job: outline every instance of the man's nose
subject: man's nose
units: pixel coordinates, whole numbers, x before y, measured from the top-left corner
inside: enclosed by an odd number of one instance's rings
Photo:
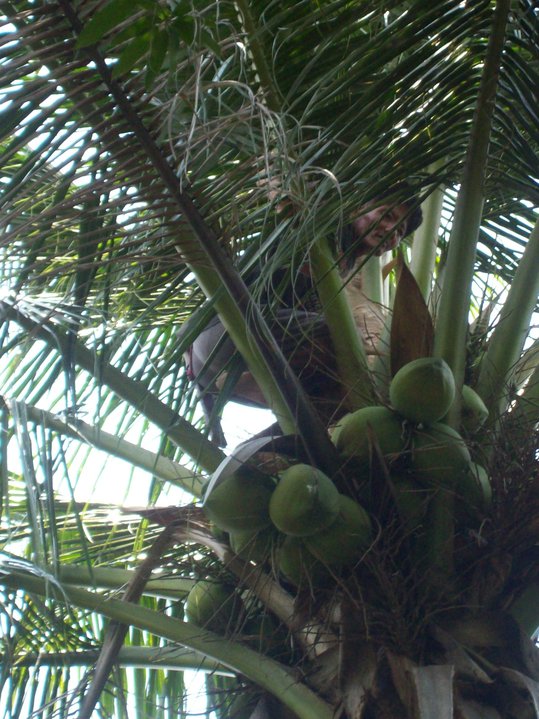
[[[379,229],[383,232],[388,234],[390,230],[394,230],[394,224],[393,220],[389,217],[382,217],[379,223]]]

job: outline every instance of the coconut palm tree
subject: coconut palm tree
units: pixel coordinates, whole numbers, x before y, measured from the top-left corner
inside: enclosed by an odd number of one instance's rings
[[[1,49],[2,365],[1,449],[2,465],[2,707],[5,716],[187,716],[187,668],[205,672],[208,700],[217,717],[383,718],[532,717],[539,715],[538,658],[531,636],[539,625],[537,562],[537,345],[530,328],[538,294],[538,17],[532,1],[404,2],[159,2],[112,0],[2,1]],[[405,179],[423,205],[424,224],[383,273],[375,252],[358,266],[369,299],[392,307],[378,355],[369,360],[346,297],[334,245],[359,207]],[[335,421],[319,412],[274,330],[281,295],[297,281],[307,263],[332,344],[343,409]],[[279,429],[223,451],[209,432],[246,368],[276,417]],[[217,314],[237,349],[206,418],[184,354]],[[89,489],[100,471],[108,493],[97,502]],[[318,488],[315,510],[301,489]]]

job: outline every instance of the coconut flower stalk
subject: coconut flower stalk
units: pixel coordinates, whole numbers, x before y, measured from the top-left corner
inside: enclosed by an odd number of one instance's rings
[[[539,293],[539,282],[538,273],[534,271],[539,261],[539,221],[533,228],[506,299],[503,305],[497,325],[489,342],[487,350],[481,362],[481,367],[476,389],[483,398],[490,412],[489,426],[496,424],[500,416],[506,412],[512,399],[510,389],[513,372],[516,364],[523,352],[536,304],[536,298]]]
[[[435,353],[446,360],[454,372],[459,387],[464,377],[465,349],[468,325],[469,301],[479,232],[485,197],[484,187],[486,178],[493,113],[498,85],[500,66],[506,38],[506,27],[511,5],[510,0],[500,0],[496,5],[487,53],[485,59],[470,137],[454,215],[446,269],[437,320],[435,346]],[[453,411],[452,422],[458,424],[458,404]]]

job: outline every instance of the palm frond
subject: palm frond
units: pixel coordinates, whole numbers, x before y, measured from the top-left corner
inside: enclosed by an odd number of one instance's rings
[[[475,713],[460,694],[471,665],[483,699],[500,689],[500,679],[533,695],[536,690],[485,651],[471,648],[452,625],[450,642],[418,629],[419,615],[437,623],[433,566],[447,579],[448,599],[441,609],[494,605],[508,608],[536,570],[519,567],[536,543],[535,523],[526,521],[525,495],[534,499],[538,372],[531,365],[534,351],[519,359],[538,292],[526,262],[536,243],[527,240],[537,223],[539,32],[533,0],[510,3],[480,184],[471,188],[485,201],[468,243],[471,316],[478,319],[466,343],[459,338],[459,373],[473,386],[484,387],[489,363],[498,365],[491,406],[506,389],[515,407],[497,435],[499,467],[491,456],[495,504],[481,528],[452,517],[454,500],[438,497],[425,522],[441,557],[430,548],[407,575],[401,559],[408,535],[391,555],[394,527],[383,526],[363,569],[371,580],[364,586],[353,572],[327,604],[327,615],[302,616],[315,606],[301,593],[295,599],[272,575],[234,557],[226,540],[191,522],[166,553],[137,608],[117,600],[158,532],[146,519],[170,517],[163,508],[117,512],[112,501],[85,503],[81,486],[95,473],[96,446],[127,461],[125,487],[142,486],[144,503],[182,502],[175,482],[199,492],[226,455],[209,440],[183,355],[217,311],[267,398],[279,412],[282,427],[301,436],[310,462],[355,484],[361,481],[337,454],[270,332],[286,283],[308,261],[349,383],[368,374],[339,282],[335,252],[336,236],[363,203],[406,178],[419,198],[437,204],[427,240],[434,250],[421,269],[421,288],[436,321],[448,325],[447,289],[460,270],[449,257],[467,153],[496,5],[488,0],[444,0],[435,6],[421,0],[238,0],[236,3],[147,3],[146,0],[11,1],[1,3],[0,68],[0,277],[2,302],[0,390],[7,402],[1,406],[2,536],[6,538],[1,625],[8,628],[2,651],[2,702],[7,716],[26,716],[29,710],[64,717],[76,715],[105,627],[105,616],[131,625],[118,658],[145,661],[133,672],[118,669],[99,698],[99,715],[145,717],[150,700],[162,699],[151,717],[186,715],[185,680],[179,669],[189,662],[248,676],[251,686],[233,679],[233,690],[254,694],[253,683],[277,693],[291,681],[286,702],[300,716],[331,716],[325,698],[339,669],[347,712],[370,712],[379,677],[371,652],[373,636],[383,644],[386,684],[393,683],[395,716],[411,699],[403,680],[410,673],[416,695],[437,693],[429,669],[415,664],[419,645],[450,643],[459,671],[439,670],[448,696],[463,716]],[[182,621],[183,597],[195,580],[226,576],[258,611],[270,612],[286,626],[296,655],[275,662],[252,652],[242,628],[235,636],[214,637]],[[364,609],[371,649],[360,660],[347,644],[339,668],[334,653],[336,616],[356,618]],[[496,345],[509,344],[503,313],[495,330],[488,314],[511,287],[511,313],[526,306],[517,349],[500,363]],[[171,668],[149,668],[148,655],[171,656]],[[488,571],[508,580],[493,600]],[[106,462],[102,477],[112,486],[124,479]],[[511,526],[501,505],[507,496],[520,526]],[[511,712],[531,706],[512,688]],[[470,296],[463,297],[460,322],[467,333]],[[26,659],[45,651],[42,668],[30,668]],[[389,368],[374,389],[386,399]],[[463,587],[455,589],[446,575],[453,566]],[[516,569],[506,571],[499,558],[512,555]],[[191,647],[188,657],[177,657],[179,642]],[[482,452],[479,435],[473,438],[474,458]],[[226,689],[229,678],[214,681],[214,691]],[[515,399],[512,381],[526,384]],[[228,719],[228,702],[220,703],[221,715]],[[397,658],[396,647],[415,657]]]

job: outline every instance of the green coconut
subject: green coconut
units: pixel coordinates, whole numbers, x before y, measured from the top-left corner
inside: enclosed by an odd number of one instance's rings
[[[489,476],[485,468],[475,462],[471,462],[468,467],[468,471],[464,473],[457,487],[457,493],[461,501],[461,506],[471,510],[473,515],[474,510],[485,511],[490,505],[492,501],[492,488]]]
[[[315,467],[305,464],[297,464],[290,467],[283,472],[270,500],[269,507],[270,518],[274,525],[283,533],[295,536],[307,536],[323,529],[328,526],[336,519],[339,509],[339,492],[330,478]]]
[[[463,439],[457,431],[442,423],[435,423],[430,426],[415,430],[412,439],[412,466],[415,478],[422,483],[431,486],[442,486],[448,488],[453,488],[457,487],[463,476],[468,471],[471,459],[469,451]]]
[[[204,501],[203,507],[206,514],[211,521],[221,529],[230,532],[241,530],[258,530],[270,525],[269,508],[270,498],[275,486],[271,478],[261,473],[247,469],[240,469],[218,484],[214,488]]]
[[[406,528],[412,531],[421,526],[425,517],[428,503],[432,490],[427,489],[412,479],[406,476],[391,474],[391,479],[394,491],[394,497],[398,510]]]
[[[329,434],[332,441],[335,446],[338,446],[339,438],[340,433],[342,429],[342,422],[344,418],[349,415],[345,415],[345,416],[341,418],[339,422],[329,428]]]
[[[463,385],[462,390],[461,423],[463,430],[468,433],[473,433],[480,429],[488,418],[489,412],[481,397],[468,385]]]
[[[411,421],[419,423],[433,423],[445,416],[454,400],[455,394],[455,382],[453,374],[450,368],[444,360],[440,358],[427,357],[414,360],[401,367],[390,382],[389,393],[390,401],[395,410]]]
[[[185,616],[187,621],[215,632],[222,634],[237,627],[243,612],[243,603],[240,596],[235,592],[233,588],[220,582],[203,580],[196,583],[187,596],[185,602]]]
[[[335,521],[326,529],[304,539],[305,545],[314,556],[325,564],[333,566],[345,566],[357,562],[361,555],[369,545],[372,539],[372,527],[370,519],[363,507],[351,498],[341,494],[339,498],[340,502],[339,512]]]
[[[328,568],[307,549],[302,540],[296,537],[287,536],[277,551],[275,557],[277,571],[297,587],[302,588],[323,586],[331,580],[331,574]]]
[[[277,533],[273,525],[259,530],[239,530],[229,533],[229,543],[234,553],[247,561],[252,561],[258,563],[262,563],[267,560],[276,541]]]
[[[372,450],[372,441],[376,442],[382,454],[389,459],[403,451],[406,441],[402,419],[395,413],[384,406],[368,406],[360,409],[343,417],[335,428],[332,436],[340,453],[346,457],[351,458],[363,464],[369,464]]]

